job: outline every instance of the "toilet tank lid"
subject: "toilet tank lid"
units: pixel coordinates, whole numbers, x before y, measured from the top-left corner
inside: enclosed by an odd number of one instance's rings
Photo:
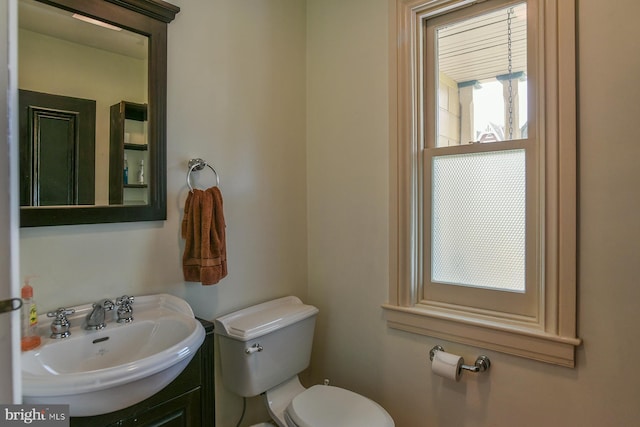
[[[319,310],[314,306],[303,304],[301,300],[294,296],[287,296],[242,309],[215,319],[215,332],[220,335],[227,336],[242,341],[248,341],[282,328],[317,314]]]

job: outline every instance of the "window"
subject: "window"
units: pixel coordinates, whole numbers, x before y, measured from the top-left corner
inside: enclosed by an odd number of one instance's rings
[[[575,5],[566,0],[490,0],[482,2],[441,0],[396,0],[397,27],[393,30],[396,68],[392,83],[398,107],[392,111],[394,157],[391,166],[395,213],[391,223],[393,256],[391,261],[390,296],[385,313],[390,327],[469,344],[566,366],[574,366],[575,347],[581,342],[576,336],[576,268],[575,33]]]

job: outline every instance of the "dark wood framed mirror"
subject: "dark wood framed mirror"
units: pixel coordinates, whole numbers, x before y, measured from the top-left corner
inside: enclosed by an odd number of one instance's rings
[[[160,0],[19,0],[19,86],[21,94],[20,111],[20,155],[21,227],[166,220],[166,100],[167,68],[167,26],[179,11],[178,7]],[[48,44],[56,36],[48,32],[59,30],[62,35],[59,44],[65,49],[78,44],[81,53],[54,52]],[[79,108],[77,112],[69,100],[86,101],[93,104],[95,118]],[[43,13],[42,31],[26,18]],[[101,58],[95,59],[85,50],[85,45],[100,50]],[[100,90],[108,95],[93,95],[92,90],[103,83],[110,85]],[[95,142],[86,137],[87,128],[95,129]],[[82,29],[74,29],[79,18],[91,34]],[[40,52],[26,54],[29,46]],[[48,99],[55,99],[54,105],[44,104]],[[67,69],[57,68],[60,63],[66,63]],[[102,43],[114,43],[114,49]],[[44,61],[51,57],[51,63],[37,62]],[[87,24],[85,18],[96,21]],[[131,132],[124,126],[133,126]]]

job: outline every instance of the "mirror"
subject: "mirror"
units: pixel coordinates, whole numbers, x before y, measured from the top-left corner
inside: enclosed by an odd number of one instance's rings
[[[166,219],[166,49],[167,24],[173,20],[180,8],[159,0],[19,0],[19,36],[20,180],[21,226],[33,226],[157,220]]]

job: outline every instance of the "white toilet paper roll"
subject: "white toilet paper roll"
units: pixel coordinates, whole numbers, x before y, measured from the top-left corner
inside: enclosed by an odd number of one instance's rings
[[[465,360],[460,356],[442,351],[436,351],[432,363],[432,370],[435,374],[451,380],[459,381],[462,369],[461,366]]]

